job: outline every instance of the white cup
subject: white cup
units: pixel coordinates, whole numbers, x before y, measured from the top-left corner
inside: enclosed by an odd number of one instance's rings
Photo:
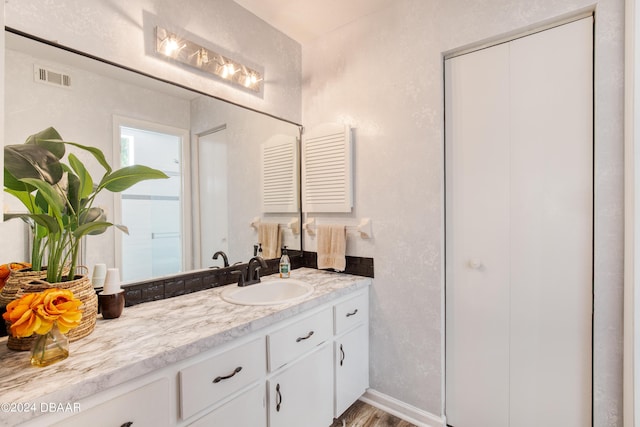
[[[109,268],[107,270],[106,277],[104,283],[102,294],[113,294],[121,292],[121,286],[119,272],[119,268]]]
[[[107,268],[106,264],[100,263],[95,265],[93,270],[92,277],[92,283],[95,288],[103,287],[105,280],[107,272]]]

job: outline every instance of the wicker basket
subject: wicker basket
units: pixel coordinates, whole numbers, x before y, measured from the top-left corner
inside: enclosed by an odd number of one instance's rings
[[[0,291],[0,306],[6,306],[8,303],[17,298],[17,294],[24,285],[36,279],[44,279],[46,276],[46,270],[38,271],[33,271],[29,268],[25,269],[19,270],[11,270],[9,277],[8,277],[4,287]]]
[[[33,279],[27,283],[23,283],[19,291],[17,291],[15,298],[21,298],[25,293],[41,292],[47,289],[52,288],[68,289],[72,291],[76,297],[83,303],[82,308],[83,316],[79,326],[71,330],[66,334],[70,342],[76,341],[91,334],[95,326],[97,317],[98,299],[90,279],[87,275],[77,275],[74,280],[55,283],[52,284],[40,279]],[[9,349],[22,351],[30,350],[32,342],[35,340],[35,336],[24,338],[18,338],[8,335],[7,346]]]

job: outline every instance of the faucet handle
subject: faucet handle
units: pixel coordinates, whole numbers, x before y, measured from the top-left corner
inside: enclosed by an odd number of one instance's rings
[[[236,274],[239,276],[238,279],[238,286],[245,286],[245,271],[243,270],[235,270],[230,272],[232,273],[230,274]]]

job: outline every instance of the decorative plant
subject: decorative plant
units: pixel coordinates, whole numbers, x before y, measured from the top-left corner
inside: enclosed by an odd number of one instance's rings
[[[20,218],[29,224],[33,232],[31,268],[35,271],[41,270],[46,256],[47,279],[50,283],[63,281],[63,270],[69,267],[68,280],[73,279],[78,262],[80,240],[85,236],[101,234],[113,225],[127,233],[126,227],[108,222],[103,209],[93,205],[96,197],[101,191],[120,192],[144,180],[169,178],[164,172],[141,165],[132,165],[113,171],[102,151],[96,148],[62,140],[60,135],[54,128],[50,127],[29,137],[24,144],[8,145],[4,147],[4,181],[5,191],[19,199],[27,209],[29,213],[5,214],[4,219]],[[62,162],[67,144],[89,152],[105,170],[100,180],[96,183],[83,163],[72,152],[66,156],[68,164]]]

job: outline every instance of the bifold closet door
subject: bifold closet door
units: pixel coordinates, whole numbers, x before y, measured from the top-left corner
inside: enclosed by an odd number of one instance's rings
[[[587,18],[445,61],[447,122],[446,133],[446,421],[454,427],[522,427],[545,426],[580,427],[591,425],[592,313],[592,195],[593,191],[592,80],[592,18]]]

